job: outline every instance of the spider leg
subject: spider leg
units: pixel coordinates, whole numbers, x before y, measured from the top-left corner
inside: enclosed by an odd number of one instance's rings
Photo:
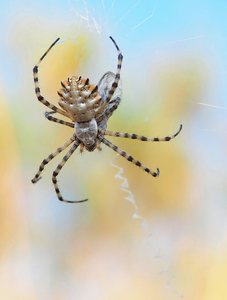
[[[124,150],[123,152],[120,148],[113,144],[109,141],[104,138],[103,137],[102,142],[113,150],[117,152],[119,154],[125,158],[130,162],[131,162],[135,165],[141,168],[146,172],[150,174],[154,177],[156,177],[159,175],[159,171],[158,167],[156,172],[155,172],[146,167],[139,161],[135,159],[130,155],[128,155]]]
[[[49,155],[46,159],[44,159],[40,165],[39,169],[35,176],[34,177],[31,181],[33,182],[31,183],[36,183],[37,181],[41,179],[40,175],[44,169],[45,165],[47,164],[55,157],[59,154],[65,149],[74,141],[75,141],[75,137],[73,136],[61,147],[57,148],[57,150]]]
[[[115,76],[114,83],[113,81],[112,86],[108,93],[108,95],[106,99],[105,100],[104,104],[99,109],[97,114],[99,114],[103,112],[110,101],[116,89],[117,89],[120,78],[120,73],[122,64],[123,56],[120,49],[119,48],[114,39],[110,36],[110,38],[114,44],[118,52],[118,59],[117,70]]]
[[[109,118],[112,114],[118,107],[120,103],[120,97],[117,97],[117,98],[113,105],[105,111],[100,115],[96,116],[96,120],[99,126],[101,127],[106,124]]]
[[[63,158],[62,160],[53,173],[52,178],[52,182],[53,182],[56,193],[59,200],[63,202],[72,203],[78,203],[87,201],[88,199],[79,200],[75,201],[71,201],[63,199],[63,198],[59,189],[57,182],[57,177],[59,173],[67,161],[77,148],[79,144],[80,143],[76,141],[69,151],[67,153]]]
[[[38,73],[38,69],[40,64],[44,58],[55,44],[58,42],[59,38],[48,48],[48,49],[42,56],[38,62],[33,69],[33,73],[35,88],[35,92],[38,100],[46,106],[51,109],[55,112],[57,112],[65,116],[67,116],[65,112],[57,107],[53,105],[44,98],[41,94],[40,88],[39,85]]]
[[[100,144],[101,144],[101,142],[97,142],[96,148],[100,151],[102,151],[102,148]]]
[[[61,124],[74,128],[74,124],[60,119],[50,116],[52,114],[57,112],[51,111],[53,112],[45,112],[45,117],[50,121],[51,121]]]
[[[135,134],[123,133],[119,132],[115,132],[107,130],[105,131],[101,129],[99,129],[102,134],[105,135],[117,137],[127,138],[132,139],[136,139],[142,141],[150,141],[154,142],[169,141],[174,138],[179,134],[182,129],[182,125],[180,125],[180,127],[177,132],[172,135],[159,138],[160,137],[148,137],[142,136]]]

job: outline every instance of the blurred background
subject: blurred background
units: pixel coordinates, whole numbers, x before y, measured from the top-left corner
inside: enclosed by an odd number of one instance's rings
[[[163,300],[172,299],[200,300],[227,299],[227,200],[227,158],[227,82],[227,2],[223,0],[217,1],[143,1],[135,0],[119,1],[115,0],[79,1],[75,0],[33,1],[1,1],[1,18],[0,35],[1,39],[0,100],[0,298],[28,300],[97,299]],[[116,71],[117,53],[108,35],[113,36],[123,52],[122,83],[123,88],[122,103],[109,121],[107,129],[150,136],[164,136],[172,134],[183,124],[183,130],[177,138],[168,143],[153,143],[110,137],[111,141],[152,169],[160,167],[160,177],[153,178],[115,153],[104,145],[101,152],[83,153],[76,151],[59,175],[59,184],[65,199],[76,200],[88,197],[89,201],[82,204],[70,204],[58,202],[51,180],[52,173],[64,154],[57,156],[45,169],[42,180],[35,185],[30,182],[43,159],[60,146],[72,135],[73,129],[46,120],[43,113],[48,109],[37,101],[34,90],[32,69],[40,57],[57,37],[62,38],[41,64],[39,75],[42,94],[53,104],[57,104],[58,98],[56,91],[60,88],[60,81],[74,75],[81,75],[96,84],[106,71]]]

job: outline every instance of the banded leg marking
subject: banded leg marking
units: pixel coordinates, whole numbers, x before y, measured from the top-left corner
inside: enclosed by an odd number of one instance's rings
[[[121,51],[118,46],[114,39],[110,36],[110,38],[114,44],[118,52],[118,59],[117,70],[115,76],[114,83],[113,81],[112,85],[111,89],[110,89],[107,97],[104,104],[101,106],[98,112],[98,114],[102,113],[105,109],[112,97],[116,89],[117,89],[120,78],[120,73],[123,59],[123,55],[122,55]]]
[[[56,112],[45,112],[45,117],[50,121],[51,121],[64,125],[74,128],[74,124],[60,119],[50,116],[52,114]]]
[[[115,79],[109,92],[109,94],[106,100],[107,105],[108,103],[112,97],[115,91],[118,86],[118,85],[120,78],[120,73],[122,64],[123,56],[117,44],[114,39],[110,36],[110,38],[114,44],[118,52],[118,62],[117,69],[115,77]]]
[[[155,172],[145,166],[139,161],[135,159],[130,155],[129,155],[124,151],[123,151],[118,147],[110,142],[104,138],[102,140],[103,143],[119,154],[125,158],[130,162],[131,162],[135,165],[141,168],[146,172],[152,175],[153,177],[157,177],[159,174],[160,173],[158,167],[156,172]]]
[[[33,73],[35,88],[35,92],[38,100],[46,106],[54,111],[59,113],[65,116],[67,116],[65,112],[54,105],[53,105],[42,96],[41,93],[39,85],[38,72],[39,66],[42,61],[44,58],[55,44],[59,41],[60,38],[58,38],[48,49],[42,56],[38,62],[33,69]]]
[[[118,101],[110,108],[102,114],[96,117],[97,122],[98,124],[104,120],[106,118],[107,121],[108,119],[112,114],[114,111],[115,110],[117,109],[120,103],[120,99],[119,97],[119,101]]]
[[[44,159],[40,165],[39,169],[35,176],[34,177],[31,181],[33,182],[31,183],[35,183],[42,178],[40,176],[46,164],[47,164],[55,157],[59,154],[71,144],[76,139],[73,137],[71,137],[69,141],[68,141],[61,147],[57,148],[57,150],[49,155],[46,159]]]
[[[63,158],[62,160],[53,173],[52,177],[52,181],[58,198],[60,201],[70,203],[79,203],[87,201],[89,199],[86,199],[74,201],[65,200],[62,196],[57,183],[57,177],[59,173],[63,167],[70,157],[74,152],[77,148],[79,144],[80,143],[76,142],[67,153]]]
[[[136,139],[142,141],[150,141],[154,142],[169,141],[174,138],[179,134],[182,129],[182,125],[180,125],[180,127],[178,131],[172,135],[163,137],[148,137],[142,136],[135,134],[123,133],[119,132],[115,132],[107,130],[105,131],[101,129],[102,130],[100,130],[102,134],[110,136],[126,138],[132,139]]]

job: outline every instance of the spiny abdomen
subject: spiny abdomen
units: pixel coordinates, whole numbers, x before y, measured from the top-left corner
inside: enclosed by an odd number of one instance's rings
[[[87,122],[94,118],[98,109],[100,105],[101,100],[101,96],[99,95],[97,85],[89,85],[89,79],[83,79],[80,77],[76,77],[74,76],[66,81],[61,82],[62,86],[62,89],[58,91],[59,96],[61,97],[59,101],[59,105],[67,112],[72,121],[77,122]]]

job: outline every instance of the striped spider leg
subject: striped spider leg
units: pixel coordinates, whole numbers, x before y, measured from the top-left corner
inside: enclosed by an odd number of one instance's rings
[[[70,122],[65,121],[51,116],[51,114],[57,113],[53,111],[50,112],[45,112],[45,116],[49,121],[53,121],[53,122],[68,126],[74,128],[74,124]]]
[[[120,80],[120,74],[122,65],[123,57],[122,53],[114,39],[110,36],[110,38],[114,44],[118,52],[118,59],[117,70],[114,79],[113,84],[112,82],[111,88],[108,89],[107,96],[105,99],[104,103],[101,105],[97,113],[97,116],[103,113],[111,100],[112,99],[114,94],[118,87]],[[108,72],[107,74],[109,73],[111,73],[112,72]],[[106,74],[105,74],[103,77],[106,75]]]
[[[147,137],[135,134],[117,132],[113,131],[105,130],[107,131],[101,130],[101,131],[103,135],[106,135],[115,137],[119,137],[132,139],[136,139],[142,141],[150,141],[154,142],[169,141],[176,137],[180,132],[182,129],[182,124],[181,124],[177,132],[171,135],[163,137]]]
[[[105,108],[103,112],[97,116],[96,115],[96,120],[99,127],[100,127],[104,130],[106,129],[108,120],[116,109],[117,109],[121,101],[122,88],[121,87],[121,80],[120,82],[119,80],[118,85],[113,94],[111,99],[108,104]],[[112,89],[112,86],[115,79],[115,74],[111,72],[108,72],[103,75],[98,84],[98,91],[102,99],[101,105],[105,104],[109,96],[109,90]]]
[[[73,136],[61,147],[57,148],[57,150],[49,155],[48,157],[44,159],[41,163],[38,171],[35,175],[31,181],[34,183],[38,182],[41,178],[41,176],[40,176],[44,169],[47,164],[54,158],[64,150],[71,144],[75,141],[75,137]]]
[[[67,116],[67,114],[65,112],[54,105],[52,104],[48,101],[41,95],[41,91],[40,91],[38,75],[39,66],[42,61],[54,45],[58,42],[60,38],[58,38],[47,50],[42,56],[39,60],[38,62],[33,69],[33,74],[35,87],[35,91],[38,101],[39,101],[46,106],[55,112],[59,113],[65,116]]]
[[[156,172],[155,172],[146,167],[139,161],[135,159],[130,155],[129,155],[124,151],[121,150],[121,149],[104,138],[104,135],[133,139],[136,139],[142,141],[151,141],[156,142],[165,141],[169,141],[174,138],[179,134],[182,129],[182,125],[180,125],[180,127],[177,132],[172,135],[159,138],[160,137],[150,137],[140,136],[136,134],[123,133],[110,131],[108,130],[104,130],[100,128],[99,130],[103,137],[102,142],[116,152],[137,166],[141,168],[146,172],[150,174],[155,177],[159,175],[159,170],[158,167]]]
[[[79,144],[79,140],[78,142],[77,140],[74,135],[61,147],[57,148],[57,150],[49,155],[46,159],[44,159],[40,165],[38,172],[37,172],[32,180],[31,179],[32,183],[35,183],[42,178],[40,176],[44,169],[45,165],[46,165],[54,158],[69,146],[73,143],[74,143],[72,147],[64,157],[53,173],[52,177],[52,181],[54,185],[55,190],[59,200],[63,202],[72,203],[78,203],[87,201],[89,199],[78,200],[74,201],[70,201],[63,199],[57,183],[57,177],[60,171],[70,157],[77,148]]]
[[[58,199],[63,202],[70,203],[79,203],[84,202],[89,200],[87,199],[73,201],[65,200],[62,196],[57,183],[57,177],[59,173],[65,164],[80,144],[79,141],[75,141],[73,145],[67,153],[63,158],[61,162],[59,163],[57,167],[53,173],[52,177],[52,181],[57,195]]]
[[[124,151],[120,149],[120,148],[110,142],[111,141],[106,140],[103,136],[102,141],[103,143],[119,154],[123,157],[127,159],[128,161],[133,163],[135,165],[141,168],[146,172],[150,174],[154,177],[157,177],[159,174],[159,170],[157,167],[156,171],[153,171],[145,166],[139,161],[135,159],[130,155],[129,155]]]

